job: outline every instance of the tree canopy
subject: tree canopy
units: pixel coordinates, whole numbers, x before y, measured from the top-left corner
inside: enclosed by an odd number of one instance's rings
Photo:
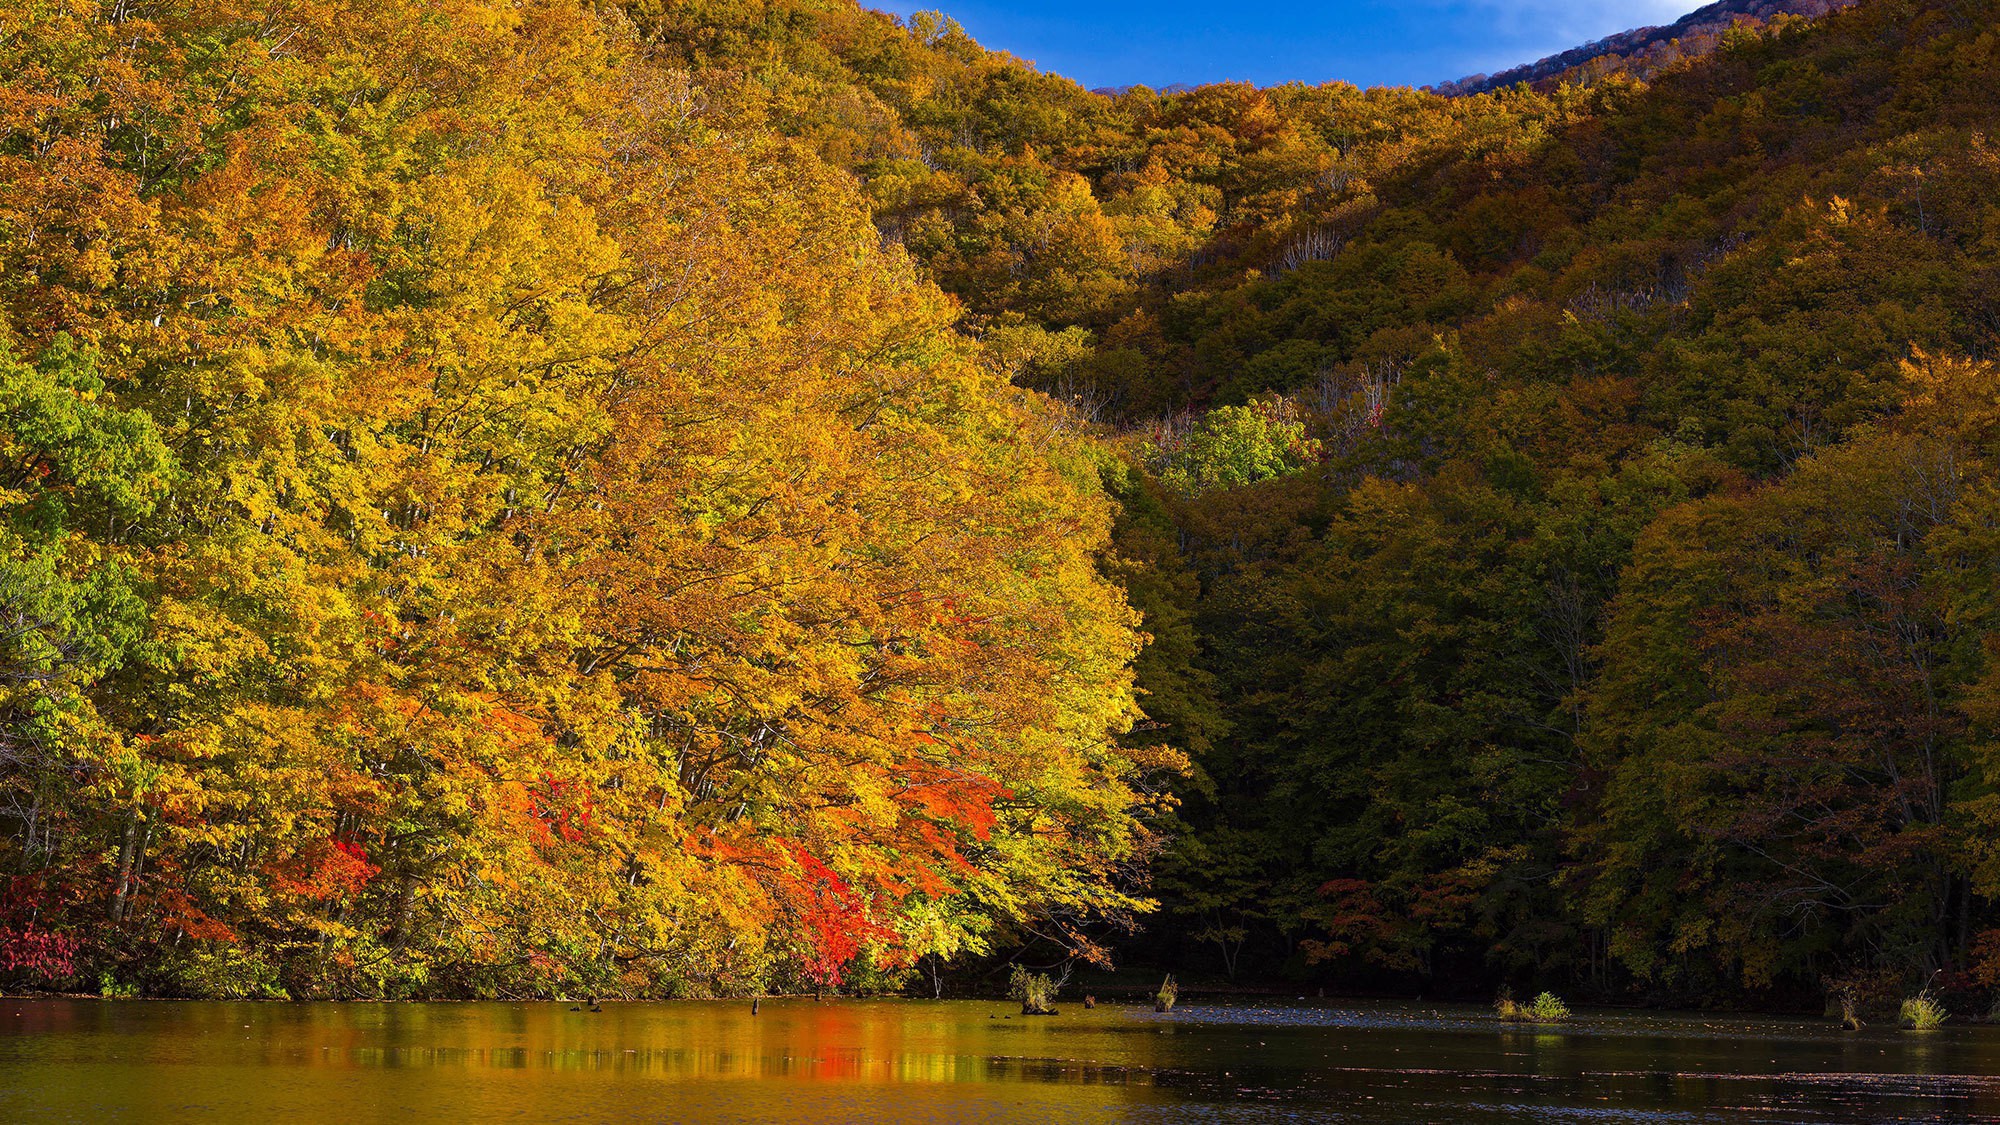
[[[895,18],[846,0],[56,2],[0,13],[0,975],[32,984],[120,981],[196,995],[668,995],[895,984],[915,966],[1019,950],[1427,993],[1551,985],[1690,1003],[1903,988],[1938,978],[1954,998],[2000,987],[1995,653],[2000,194],[1999,9],[1987,1],[1866,0],[1480,94],[1293,84],[1097,94],[976,43],[942,13]]]

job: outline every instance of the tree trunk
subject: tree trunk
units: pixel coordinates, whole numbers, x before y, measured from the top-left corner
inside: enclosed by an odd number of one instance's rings
[[[136,814],[128,818],[118,859],[118,872],[113,900],[109,912],[110,921],[123,921],[131,889],[138,846],[138,818]]]

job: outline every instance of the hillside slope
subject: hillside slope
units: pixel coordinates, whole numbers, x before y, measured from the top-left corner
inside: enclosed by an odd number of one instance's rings
[[[1432,88],[1446,96],[1464,96],[1488,92],[1521,83],[1533,85],[1552,82],[1589,80],[1615,71],[1645,77],[1676,64],[1711,53],[1732,28],[1758,29],[1788,17],[1813,19],[1852,5],[1859,0],[1719,0],[1685,16],[1670,25],[1632,29],[1491,75],[1473,75]]]
[[[1123,427],[1133,464],[1108,481],[1127,508],[1110,571],[1124,581],[1155,640],[1138,662],[1147,731],[1196,755],[1156,887],[1175,922],[1129,949],[1171,965],[1435,990],[1552,984],[1687,1002],[1758,996],[1809,1004],[1824,980],[1883,997],[1938,977],[1977,1008],[2000,969],[2000,871],[1992,862],[2000,689],[1988,642],[2000,597],[1991,357],[2000,347],[2000,95],[2000,8],[1987,0],[1864,0],[1810,21],[1775,18],[1667,64],[1672,31],[1632,39],[1599,82],[1552,80],[1466,96],[1295,86],[1096,98],[930,27],[914,56],[964,66],[888,91],[908,148],[852,161],[884,229],[966,304],[965,321],[1024,382],[1053,390]]]

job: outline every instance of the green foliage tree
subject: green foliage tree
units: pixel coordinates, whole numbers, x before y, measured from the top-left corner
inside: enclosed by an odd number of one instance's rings
[[[1173,424],[1163,425],[1155,437],[1142,446],[1139,454],[1167,489],[1186,497],[1217,489],[1239,488],[1302,470],[1318,459],[1319,443],[1307,436],[1305,425],[1289,402],[1272,398],[1244,407],[1223,406],[1184,427]]]

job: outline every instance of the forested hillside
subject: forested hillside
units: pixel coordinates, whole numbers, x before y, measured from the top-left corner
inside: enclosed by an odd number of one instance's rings
[[[942,15],[898,21],[845,0],[314,6],[173,1],[19,7],[0,18],[0,299],[8,348],[0,367],[2,973],[28,984],[129,983],[163,993],[332,995],[661,994],[882,983],[965,956],[1105,956],[1258,981],[1469,994],[1541,984],[1678,1003],[1813,1002],[1830,987],[1888,997],[1935,982],[1982,1009],[2000,976],[2000,648],[2000,374],[1987,364],[2000,340],[2000,3],[1886,0],[1731,33],[1710,52],[1467,97],[1333,85],[1095,94],[979,46]]]
[[[816,73],[814,93],[772,82],[777,120],[860,174],[880,227],[966,305],[965,327],[1026,384],[1052,391],[1120,432],[1134,467],[1107,480],[1126,508],[1112,562],[1154,640],[1137,662],[1150,736],[1193,754],[1172,846],[1153,884],[1170,920],[1125,948],[1131,956],[1237,974],[1428,990],[1551,982],[1677,1001],[1816,997],[1832,981],[1888,995],[1935,978],[1974,993],[1987,984],[1994,926],[1986,615],[1994,597],[1991,445],[1973,403],[1993,398],[1996,161],[1989,149],[1996,10],[1984,4],[1875,1],[1813,23],[1779,21],[1651,76],[1448,99],[1404,91],[1234,86],[1098,99],[973,48],[948,24],[920,19],[903,40],[883,21],[832,7],[737,14],[774,74]],[[823,122],[864,104],[886,125],[844,132]]]
[[[1474,75],[1435,86],[1436,92],[1454,95],[1485,93],[1523,83],[1542,87],[1594,80],[1616,72],[1647,78],[1676,65],[1712,53],[1734,34],[1764,31],[1794,19],[1819,17],[1851,5],[1858,0],[1717,0],[1679,18],[1670,25],[1635,28],[1491,75]]]
[[[1996,591],[1990,403],[1995,400],[1995,162],[1990,146],[1996,10],[1982,5],[1873,2],[1812,27],[1738,44],[1651,87],[1599,88],[1599,108],[1501,154],[1413,161],[1385,180],[1338,256],[1276,277],[1249,277],[1164,324],[1202,385],[1261,399],[1265,445],[1307,450],[1308,470],[1247,487],[1181,491],[1179,564],[1198,575],[1196,663],[1215,677],[1220,726],[1202,763],[1216,796],[1197,800],[1162,893],[1203,924],[1217,960],[1360,977],[1388,969],[1414,984],[1563,978],[1683,1002],[1769,992],[1811,997],[1830,979],[1892,994],[1932,978],[1972,989],[1993,971],[1991,608]],[[1212,457],[1243,417],[1220,413],[1163,450],[1166,463]],[[1407,310],[1359,324],[1341,301],[1401,289]],[[1436,261],[1431,281],[1403,282],[1374,263]]]

